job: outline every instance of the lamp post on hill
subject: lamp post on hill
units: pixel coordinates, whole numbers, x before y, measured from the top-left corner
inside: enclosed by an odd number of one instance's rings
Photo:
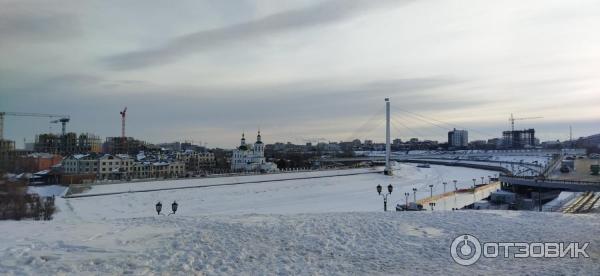
[[[175,200],[171,205],[172,209],[172,214],[175,214],[178,208],[178,204]]]
[[[390,196],[393,190],[393,186],[390,184],[387,186],[388,192],[387,194],[382,194],[382,187],[381,185],[377,185],[376,189],[377,189],[378,194],[383,197],[384,203],[384,211],[387,211],[387,201],[389,194]]]
[[[417,188],[414,188],[412,189],[413,191],[414,201],[416,205],[417,200],[416,202],[416,194]]]
[[[155,208],[158,215],[160,215],[160,213],[162,209],[162,203],[159,201],[160,202],[156,203]]]
[[[158,215],[161,215],[162,208],[162,204],[160,201],[156,203],[155,208],[156,211]],[[178,208],[178,204],[175,200],[171,205],[172,209],[172,213],[170,213],[167,215],[175,214]],[[162,215],[164,215],[163,213]]]
[[[408,209],[408,199],[410,195],[410,194],[409,192],[405,192],[404,194],[406,199],[406,209]]]

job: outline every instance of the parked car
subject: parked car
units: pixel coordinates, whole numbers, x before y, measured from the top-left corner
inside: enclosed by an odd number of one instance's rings
[[[563,166],[560,168],[560,172],[563,173],[568,173],[570,172],[570,168],[567,166]]]

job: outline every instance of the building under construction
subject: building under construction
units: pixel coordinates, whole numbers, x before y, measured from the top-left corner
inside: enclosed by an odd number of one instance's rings
[[[74,133],[71,132],[64,135],[50,134],[52,133],[37,135],[33,151],[48,153],[66,155],[80,153],[100,152],[101,148],[100,138],[93,134],[87,133],[83,133],[78,136]]]
[[[11,170],[13,169],[16,156],[15,146],[15,142],[11,140],[0,139],[0,171],[5,170]]]
[[[107,137],[103,145],[102,151],[105,153],[114,154],[136,154],[141,151],[146,150],[147,147],[146,142],[134,139],[133,137]]]
[[[102,149],[102,145],[101,142],[100,137],[90,133],[81,133],[78,139],[78,148],[81,152],[92,153],[100,153]]]
[[[503,131],[503,138],[502,142],[504,148],[515,149],[534,147],[536,143],[535,134],[535,129],[524,129],[526,130],[521,130]]]

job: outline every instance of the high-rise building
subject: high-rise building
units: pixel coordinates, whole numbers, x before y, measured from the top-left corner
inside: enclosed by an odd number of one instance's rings
[[[504,131],[503,134],[503,139],[502,141],[503,147],[507,148],[518,149],[522,148],[533,147],[536,145],[535,130],[533,129],[528,129],[524,130]]]
[[[448,146],[452,148],[460,148],[467,147],[468,145],[468,131],[466,130],[462,130],[453,129],[453,130],[448,132]]]

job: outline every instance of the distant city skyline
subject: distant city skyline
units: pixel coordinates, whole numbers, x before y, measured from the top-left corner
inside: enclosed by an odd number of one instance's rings
[[[600,23],[600,4],[596,1],[417,1],[181,1],[169,3],[64,0],[48,3],[27,0],[3,1],[0,16],[0,111],[52,113],[71,115],[67,131],[95,133],[103,138],[120,135],[120,111],[127,105],[127,135],[153,143],[190,140],[206,142],[209,147],[234,148],[243,132],[252,140],[260,127],[265,143],[284,142],[302,143],[315,138],[336,141],[359,139],[384,140],[383,115],[366,127],[360,127],[383,109],[385,96],[392,100],[392,113],[396,123],[391,137],[405,140],[414,137],[446,142],[448,129],[423,122],[402,111],[410,111],[469,130],[469,140],[497,138],[510,128],[508,118],[512,112],[517,117],[540,116],[544,119],[516,122],[515,129],[534,128],[540,140],[568,140],[571,125],[574,138],[600,133],[600,79],[596,77],[600,62],[600,39],[595,34]],[[60,126],[44,118],[5,117],[4,136],[22,147],[24,137],[31,143],[37,133],[60,132]]]

